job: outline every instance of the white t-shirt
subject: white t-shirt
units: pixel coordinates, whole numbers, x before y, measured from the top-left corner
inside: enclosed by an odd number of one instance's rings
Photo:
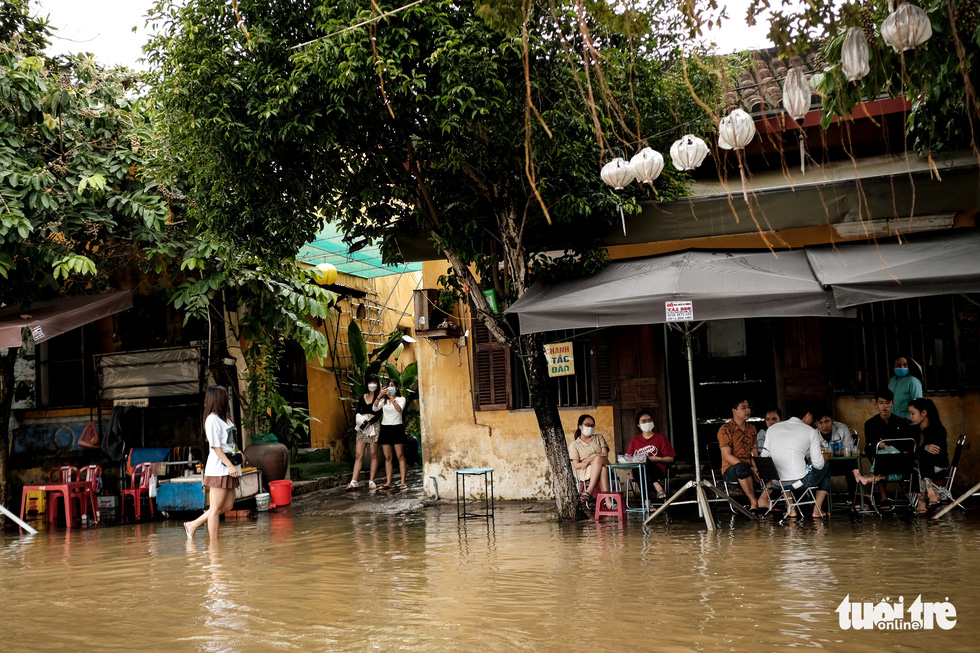
[[[212,413],[205,419],[205,434],[208,444],[209,452],[204,471],[204,476],[228,476],[228,469],[218,457],[213,448],[218,447],[227,454],[234,452],[235,448],[234,434],[231,429],[235,428],[233,423],[224,420]],[[241,471],[240,465],[237,471]]]
[[[825,463],[821,450],[821,437],[818,431],[794,416],[788,420],[776,423],[767,430],[766,443],[766,452],[772,459],[781,481],[794,481],[802,478],[807,475],[806,456],[810,457],[813,468],[822,469]]]
[[[385,402],[383,406],[383,416],[381,422],[382,425],[397,425],[403,423],[402,414],[403,413],[398,410],[389,402]],[[394,398],[394,402],[402,409],[404,409],[407,400],[403,397],[399,396]]]

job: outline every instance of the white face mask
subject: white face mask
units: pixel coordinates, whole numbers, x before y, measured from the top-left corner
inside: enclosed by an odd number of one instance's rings
[[[584,426],[583,425],[580,429],[582,435],[587,436],[591,436],[594,432],[594,427]]]
[[[639,425],[641,432],[650,432],[654,430],[655,424],[652,422],[646,422]]]
[[[378,385],[375,383],[370,383],[366,386],[369,392],[373,392],[378,389]]]

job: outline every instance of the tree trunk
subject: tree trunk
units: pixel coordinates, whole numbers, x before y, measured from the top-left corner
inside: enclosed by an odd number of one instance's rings
[[[8,455],[9,449],[9,428],[13,396],[14,376],[14,364],[16,360],[18,348],[9,348],[6,354],[0,356],[0,504],[14,512],[17,511],[9,506],[10,490],[9,465]],[[5,517],[0,514],[0,528],[5,524]]]
[[[570,462],[566,440],[557,405],[557,399],[549,382],[544,351],[544,337],[538,333],[520,336],[524,360],[528,373],[528,379],[531,401],[538,424],[551,474],[552,487],[556,501],[560,521],[572,521],[584,515],[578,499],[579,495],[576,478]]]

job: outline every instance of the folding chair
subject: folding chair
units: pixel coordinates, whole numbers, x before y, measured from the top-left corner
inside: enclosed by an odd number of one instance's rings
[[[724,490],[725,494],[730,497],[731,496],[728,488],[729,484],[724,478],[720,471],[722,466],[723,461],[720,449],[720,444],[716,441],[709,441],[706,446],[706,450],[713,484],[717,487]],[[734,515],[735,509],[729,503],[729,507]],[[716,470],[719,470],[717,477]]]
[[[770,495],[770,507],[766,515],[772,510],[779,500],[783,500],[786,506],[786,516],[780,522],[784,521],[794,509],[797,509],[797,519],[803,519],[803,514],[798,508],[807,505],[814,505],[819,514],[824,515],[816,500],[813,488],[802,483],[802,479],[786,480],[780,479],[774,463],[770,457],[753,456],[753,460],[768,496],[768,485],[772,485],[774,489],[779,489],[779,496],[774,503]]]
[[[965,445],[966,435],[961,435],[958,439],[947,477],[942,485],[933,484],[933,487],[939,495],[941,500],[953,501],[952,488],[959,462]],[[964,510],[962,503],[958,506]]]
[[[898,501],[900,492],[904,493],[908,506],[914,508],[916,504],[916,499],[911,486],[914,474],[916,461],[915,452],[900,451],[899,453],[877,455],[874,460],[872,481],[869,492],[870,498],[864,495],[864,484],[859,484],[857,490],[856,505],[865,505],[865,499],[868,499],[875,512],[880,514],[874,491],[878,476],[886,477],[893,475],[901,476],[901,480],[897,481],[894,500]]]

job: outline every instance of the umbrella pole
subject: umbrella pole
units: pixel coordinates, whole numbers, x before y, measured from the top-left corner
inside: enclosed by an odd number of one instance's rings
[[[741,505],[721,493],[710,483],[702,479],[700,460],[700,448],[699,444],[693,366],[693,333],[705,323],[701,322],[691,328],[681,328],[671,324],[670,326],[679,330],[683,336],[687,362],[694,450],[695,480],[688,482],[665,502],[660,508],[649,516],[644,522],[645,525],[662,513],[672,503],[690,489],[694,488],[696,496],[695,500],[698,505],[699,516],[703,516],[708,531],[716,530],[716,526],[710,508],[709,501],[705,488],[711,489],[720,497],[726,500],[742,513],[754,519],[754,515],[745,510]]]

